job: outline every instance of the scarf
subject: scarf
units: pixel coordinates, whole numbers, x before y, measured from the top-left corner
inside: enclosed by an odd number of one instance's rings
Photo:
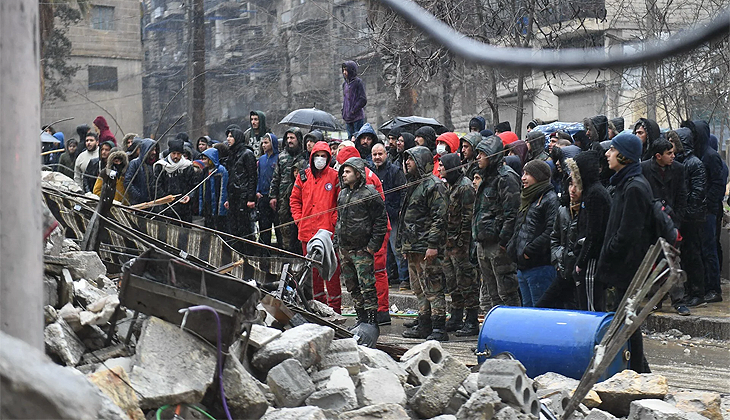
[[[618,186],[623,181],[628,178],[636,176],[642,173],[641,164],[634,162],[627,164],[623,169],[611,176],[610,181],[610,185]]]
[[[180,170],[186,169],[188,167],[192,165],[192,162],[187,159],[183,156],[181,158],[177,163],[174,163],[169,155],[164,159],[158,160],[154,165],[159,165],[163,167],[163,168],[168,174],[172,174]]]
[[[554,188],[549,179],[533,184],[528,187],[523,189],[521,193],[521,203],[519,208],[519,212],[521,213],[526,210],[536,197],[540,196],[544,193],[552,188]]]

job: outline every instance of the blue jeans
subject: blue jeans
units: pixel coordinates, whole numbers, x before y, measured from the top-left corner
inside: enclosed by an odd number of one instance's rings
[[[538,301],[552,283],[557,277],[557,273],[555,269],[552,265],[546,265],[524,270],[517,270],[517,277],[522,298],[522,307],[535,307]]]
[[[713,291],[721,294],[720,281],[720,272],[719,261],[717,253],[717,244],[715,236],[716,230],[716,215],[707,213],[704,227],[704,233],[702,236],[702,258],[704,263],[705,273],[705,293]]]
[[[394,222],[391,218],[391,226],[392,228],[387,247],[388,251],[387,258],[394,258],[397,266],[399,277],[400,282],[409,282],[409,277],[408,264],[406,260],[403,255],[397,252],[396,247],[396,240],[399,222]]]
[[[351,123],[346,123],[346,129],[348,136],[347,140],[351,140],[354,134],[355,134],[361,129],[364,124],[364,119],[360,119]]]

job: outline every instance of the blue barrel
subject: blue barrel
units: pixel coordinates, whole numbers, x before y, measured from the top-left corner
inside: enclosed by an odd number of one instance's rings
[[[594,346],[598,344],[606,332],[613,317],[613,313],[594,312],[567,310],[498,306],[491,309],[485,318],[479,335],[478,350],[482,355],[477,358],[480,364],[486,359],[485,355],[494,356],[500,353],[508,352],[524,365],[527,375],[532,378],[548,372],[553,372],[580,380],[594,353]],[[604,380],[627,368],[629,355],[626,343],[599,381]]]

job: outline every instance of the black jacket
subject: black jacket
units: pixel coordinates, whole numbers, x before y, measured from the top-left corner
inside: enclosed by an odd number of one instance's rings
[[[649,160],[653,159],[652,148],[653,143],[661,137],[661,131],[658,125],[654,120],[646,118],[642,118],[634,125],[634,133],[639,125],[643,125],[647,133],[647,140],[642,146],[642,161]]]
[[[643,174],[651,186],[654,198],[662,200],[666,204],[670,206],[672,210],[670,214],[676,226],[679,228],[684,215],[687,202],[687,188],[684,177],[684,165],[676,161],[671,164],[668,168],[661,168],[657,163],[655,158],[641,162]]]
[[[106,166],[106,162],[101,162],[99,158],[92,158],[86,168],[83,179],[83,187],[84,193],[89,192],[93,192],[94,187],[96,180],[99,175],[101,169]]]
[[[694,154],[694,136],[689,128],[680,128],[675,131],[683,145],[684,151],[677,159],[684,164],[684,177],[687,194],[685,211],[682,220],[700,222],[705,220],[707,208],[706,201],[706,190],[707,180],[705,167],[701,160]]]
[[[396,165],[386,160],[380,167],[376,166],[373,172],[377,175],[381,182],[385,193],[385,204],[387,213],[389,218],[392,223],[397,223],[399,219],[399,210],[407,189],[405,188],[395,191],[390,191],[397,187],[401,187],[406,184],[405,172]]]
[[[228,183],[229,212],[240,211],[246,208],[247,202],[256,202],[256,191],[258,179],[257,170],[257,160],[251,147],[245,144],[244,132],[236,128],[232,128],[228,130],[236,140],[231,148],[226,167],[229,176]]]
[[[569,209],[565,206],[559,207],[557,215],[550,238],[551,261],[557,272],[561,278],[569,279],[574,268],[577,256],[576,253],[576,245],[578,237],[578,226],[577,228],[578,217],[571,218]]]
[[[691,122],[687,121],[682,123],[682,127],[688,127],[692,131],[695,141],[695,153],[701,160],[705,167],[707,179],[706,202],[708,213],[718,216],[722,214],[722,200],[724,196],[726,179],[722,161],[718,153],[709,146],[710,134],[709,126],[707,122],[700,120],[696,120]]]
[[[507,247],[507,253],[517,265],[519,269],[528,269],[547,265],[551,265],[551,259],[550,238],[558,211],[558,199],[552,185],[548,184],[551,189],[536,197],[526,210],[519,213],[515,226],[515,231]],[[528,255],[529,259],[525,259],[524,255]]]
[[[164,167],[166,161],[169,157],[156,162],[154,166],[155,189],[154,194],[156,199],[164,197],[168,195],[181,195],[175,200],[179,200],[183,194],[189,194],[191,196],[195,193],[190,191],[196,186],[196,176],[192,163],[183,168],[173,172],[167,172]],[[164,214],[170,217],[177,218],[188,222],[192,221],[193,205],[195,200],[190,200],[186,203],[179,202],[169,209],[167,204],[161,206],[160,210],[166,209]]]

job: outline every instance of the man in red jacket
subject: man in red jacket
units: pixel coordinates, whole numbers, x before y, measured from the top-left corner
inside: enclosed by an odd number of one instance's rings
[[[338,172],[329,166],[331,157],[329,144],[323,141],[318,141],[313,147],[310,155],[309,168],[297,174],[290,200],[290,205],[293,218],[298,228],[298,238],[302,244],[304,254],[306,254],[307,243],[321,228],[334,233],[337,216],[336,210],[339,187]],[[339,266],[331,279],[325,283],[318,270],[313,267],[312,278],[314,299],[327,304],[337,312],[341,314],[341,297],[340,270]],[[309,137],[315,137],[315,131],[304,136],[305,144]]]

